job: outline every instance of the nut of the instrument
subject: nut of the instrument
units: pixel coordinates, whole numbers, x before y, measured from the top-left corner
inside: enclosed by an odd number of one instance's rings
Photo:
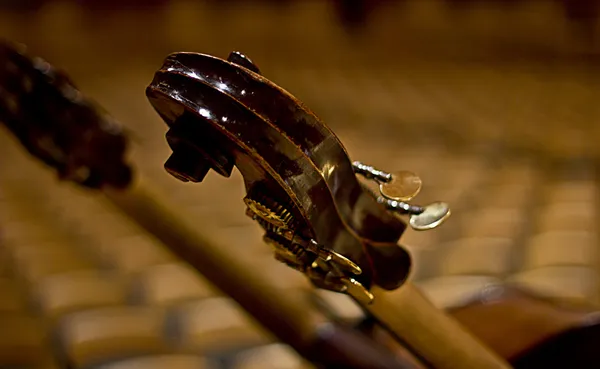
[[[410,216],[409,222],[412,228],[420,231],[429,230],[435,228],[444,222],[451,214],[450,210],[449,205],[443,202],[435,202],[431,204],[424,207],[424,211],[418,214],[414,214]]]
[[[414,173],[409,171],[397,171],[399,172],[392,173],[391,180],[380,184],[380,192],[385,198],[396,201],[408,201],[415,197],[420,192],[422,185],[422,179]]]

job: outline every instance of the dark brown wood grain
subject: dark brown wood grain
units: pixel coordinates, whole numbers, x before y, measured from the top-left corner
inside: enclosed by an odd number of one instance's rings
[[[298,223],[299,232],[304,236],[340,253],[358,264],[364,272],[357,279],[367,287],[374,283],[386,289],[395,289],[406,279],[410,265],[410,257],[397,243],[406,225],[390,214],[361,187],[354,173],[348,154],[336,136],[307,108],[290,94],[262,76],[236,64],[204,54],[178,53],[169,56],[147,90],[147,94],[154,107],[171,128],[184,132],[179,139],[201,151],[206,151],[205,135],[214,136],[213,142],[225,150],[243,175],[248,192],[257,191],[265,193],[290,209]]]
[[[148,90],[150,101],[170,127],[166,140],[177,155],[172,157],[172,166],[191,172],[197,182],[211,169],[228,177],[235,165],[243,175],[248,192],[259,190],[290,206],[302,235],[312,238],[357,262],[364,272],[360,279],[366,286],[373,284],[392,290],[405,280],[410,264],[409,256],[396,244],[406,225],[382,209],[358,184],[347,153],[338,139],[312,112],[290,94],[255,72],[231,62],[201,54],[179,53],[169,56]],[[66,178],[90,187],[123,187],[129,185],[130,171],[122,161],[126,142],[123,133],[103,111],[81,95],[67,76],[39,60],[38,66],[19,50],[7,45],[0,52],[0,87],[4,97],[0,101],[0,119],[32,155],[57,169]],[[396,339],[375,328],[370,340],[357,332],[337,325],[314,324],[298,306],[270,294],[258,276],[241,277],[236,268],[222,268],[230,262],[222,253],[211,254],[210,242],[192,235],[194,227],[181,227],[176,217],[155,203],[151,197],[108,191],[109,196],[139,223],[204,274],[221,281],[216,284],[233,295],[254,316],[307,357],[328,367],[385,368],[415,368],[423,366]],[[593,309],[569,309],[508,288],[504,295],[491,301],[481,301],[450,312],[455,318],[517,368],[595,368],[599,366],[596,344],[600,338],[600,324]],[[79,182],[75,176],[82,166],[92,173]],[[376,343],[386,341],[387,350]],[[240,290],[240,285],[257,287]]]
[[[150,191],[138,181],[130,181],[130,176],[120,177],[122,167],[129,168],[121,161],[127,139],[106,113],[76,90],[68,78],[41,59],[34,59],[9,46],[0,50],[0,90],[7,93],[0,98],[0,120],[32,155],[62,173],[74,169],[68,163],[88,166],[94,175],[92,183],[68,176],[64,178],[81,185],[102,189],[108,200],[206,277],[218,288],[228,294],[265,327],[309,360],[324,368],[389,369],[416,369],[412,361],[393,353],[358,331],[329,322],[298,294],[287,295],[274,286],[270,279],[214,240],[200,236],[196,225],[181,218],[177,207],[165,205],[159,195]],[[326,182],[312,172],[314,164],[277,130],[233,100],[223,100],[221,93],[197,81],[190,82],[186,76],[158,73],[179,88],[177,101],[187,101],[184,95],[200,97],[202,103],[181,105],[159,99],[155,101],[162,116],[173,125],[167,136],[168,144],[184,157],[175,157],[178,168],[187,167],[199,181],[209,168],[225,176],[230,176],[234,164],[243,171],[247,186],[265,185],[267,191],[275,196],[299,195],[308,189],[317,198],[329,196]],[[219,118],[232,116],[230,120],[219,119],[223,125],[200,125],[197,117],[202,105],[208,109],[202,115],[217,114]],[[291,182],[295,176],[301,179],[292,192],[284,180]],[[301,201],[311,200],[307,194]],[[273,170],[272,164],[283,173]]]

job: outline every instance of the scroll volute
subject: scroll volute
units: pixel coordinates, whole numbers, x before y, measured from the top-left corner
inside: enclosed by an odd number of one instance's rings
[[[183,181],[201,182],[211,169],[227,178],[235,165],[242,174],[247,193],[244,199],[248,214],[264,228],[266,242],[273,246],[277,259],[305,273],[317,286],[369,298],[368,288],[373,284],[389,289],[395,289],[406,279],[410,266],[410,256],[396,244],[407,225],[391,213],[360,185],[346,151],[335,134],[295,97],[259,74],[259,68],[244,55],[234,52],[225,60],[207,55],[194,53],[178,53],[169,55],[146,91],[150,102],[169,127],[166,140],[174,152],[165,164],[166,170]]]

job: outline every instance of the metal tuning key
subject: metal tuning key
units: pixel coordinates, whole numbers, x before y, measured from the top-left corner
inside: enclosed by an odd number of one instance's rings
[[[409,201],[419,193],[422,187],[422,180],[415,173],[408,171],[399,171],[391,174],[391,180],[381,183],[379,187],[381,194],[388,199],[398,201]]]
[[[273,247],[274,255],[277,260],[308,275],[315,285],[330,290],[347,293],[366,304],[371,303],[374,297],[363,284],[354,278],[361,275],[363,271],[359,266],[348,258],[335,251],[325,247],[313,239],[302,237],[296,228],[296,222],[286,206],[261,193],[252,192],[244,200],[247,207],[246,215],[260,224],[266,232],[262,240]]]
[[[384,172],[373,167],[357,161],[352,163],[355,173],[359,174],[368,179],[371,179],[381,183],[382,182],[388,182],[392,180],[392,175],[388,173]]]
[[[406,202],[414,198],[421,191],[422,185],[422,179],[414,173],[409,171],[399,171],[392,173],[388,173],[357,161],[353,163],[354,172],[368,179],[373,180],[379,184],[380,195],[374,194],[378,201],[386,206],[387,209],[399,214],[409,216],[409,223],[412,228],[419,231],[429,230],[437,227],[443,223],[451,214],[449,205],[443,202],[437,202],[424,206],[420,206],[412,205]]]
[[[390,210],[403,215],[409,215],[409,223],[413,229],[420,231],[430,230],[439,226],[451,215],[451,212],[448,204],[443,202],[435,202],[425,206],[416,206],[403,202],[386,199],[382,196],[378,198],[378,202],[382,203]]]
[[[378,182],[381,195],[390,200],[399,201],[409,201],[419,193],[422,187],[422,180],[415,173],[408,171],[400,171],[393,173],[388,173],[377,169],[359,162],[354,162],[353,165],[356,172],[366,178]]]

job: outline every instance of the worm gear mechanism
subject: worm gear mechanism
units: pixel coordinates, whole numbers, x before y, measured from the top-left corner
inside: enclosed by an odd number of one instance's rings
[[[294,220],[292,215],[286,207],[269,197],[251,192],[252,193],[243,199],[247,207],[246,214],[251,218],[259,223],[266,232],[263,239],[266,243],[273,247],[275,254],[275,258],[293,268],[305,272],[306,265],[310,265],[313,261],[302,246],[294,242],[295,234]]]
[[[339,292],[346,292],[369,303],[374,297],[357,281],[353,277],[362,273],[360,267],[342,255],[319,244],[314,240],[308,240],[297,234],[294,218],[288,207],[279,203],[275,200],[264,195],[251,193],[243,200],[247,206],[247,215],[260,224],[265,231],[263,240],[273,248],[275,259],[307,275],[316,286]]]
[[[248,196],[243,199],[247,207],[251,217],[255,216],[260,218],[264,221],[278,228],[285,229],[289,229],[293,220],[293,216],[287,209],[287,208],[279,204],[275,201],[265,196],[256,196],[251,197]]]

